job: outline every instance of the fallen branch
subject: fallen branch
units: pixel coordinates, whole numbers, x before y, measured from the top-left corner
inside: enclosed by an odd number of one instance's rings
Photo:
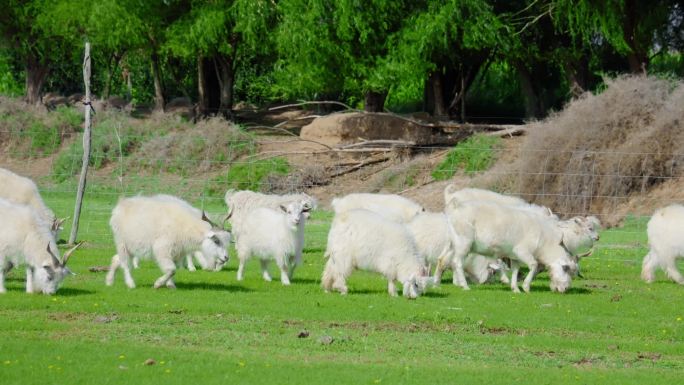
[[[521,127],[513,127],[507,129],[485,133],[482,135],[491,136],[496,136],[501,137],[508,136],[510,137],[522,135],[526,132],[525,128]]]
[[[361,162],[353,166],[343,170],[341,170],[331,174],[330,177],[332,178],[347,174],[369,165],[380,163],[391,159],[391,157],[387,156],[381,158],[370,160],[363,162]]]
[[[417,185],[403,190],[397,193],[397,195],[400,195],[407,192],[433,183],[437,181],[435,180],[431,180],[426,183]]]
[[[394,147],[409,147],[417,145],[414,141],[393,140],[364,140],[364,141],[342,146],[336,148],[339,149],[347,149],[366,146],[369,145],[386,145]]]
[[[266,129],[285,133],[298,139],[296,139],[296,140],[314,143],[332,150],[333,148],[323,143],[316,141],[307,139],[303,139],[298,135],[291,132],[283,128],[278,127],[274,127],[262,125],[256,125],[254,126],[250,126],[245,128],[248,129]]]
[[[283,155],[314,155],[330,153],[382,153],[393,152],[395,149],[387,148],[370,148],[366,149],[363,148],[359,149],[336,149],[313,151],[274,151],[262,152],[246,157],[244,161],[255,160],[264,160]]]
[[[296,107],[306,105],[314,104],[318,105],[325,104],[330,104],[339,105],[346,108],[347,110],[361,112],[363,111],[353,108],[348,105],[341,102],[335,101],[307,101],[305,102],[285,105],[274,107],[269,108],[269,111],[271,111],[288,108],[292,107]]]

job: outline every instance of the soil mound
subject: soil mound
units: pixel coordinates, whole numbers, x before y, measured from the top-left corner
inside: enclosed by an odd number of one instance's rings
[[[371,113],[353,112],[351,113],[336,113],[317,118],[302,128],[300,135],[302,139],[311,140],[331,146],[335,146],[353,143],[362,140],[399,140],[413,142],[417,145],[426,145],[433,142],[433,128],[415,123],[394,115],[382,113]]]

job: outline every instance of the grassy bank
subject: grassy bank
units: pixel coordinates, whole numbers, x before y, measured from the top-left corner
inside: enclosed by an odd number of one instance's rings
[[[104,286],[104,273],[89,273],[88,267],[108,264],[114,250],[107,224],[108,215],[119,194],[98,194],[86,202],[80,236],[90,242],[69,261],[77,275],[68,278],[57,296],[25,295],[23,269],[12,271],[7,280],[8,293],[0,297],[0,360],[3,384],[148,383],[186,384],[265,383],[351,383],[355,384],[404,383],[514,383],[537,384],[560,383],[675,383],[684,369],[684,310],[679,306],[684,300],[684,290],[660,276],[657,282],[649,286],[638,279],[645,238],[644,220],[631,219],[625,228],[604,231],[597,252],[584,262],[582,270],[587,279],[573,281],[573,287],[565,296],[549,292],[546,274],[535,279],[531,294],[513,294],[503,283],[476,287],[468,293],[452,286],[448,276],[440,287],[415,301],[387,296],[385,281],[376,274],[357,272],[350,278],[350,295],[324,294],[319,285],[330,212],[315,212],[308,228],[304,262],[290,287],[262,281],[256,262],[247,265],[245,282],[235,280],[235,255],[221,273],[180,270],[176,276],[177,290],[151,289],[160,272],[149,260],[133,273],[139,288],[128,290],[119,274],[113,288]],[[71,196],[55,193],[46,195],[47,203],[63,216],[69,212],[73,203]],[[192,202],[217,215],[223,211],[220,201]]]

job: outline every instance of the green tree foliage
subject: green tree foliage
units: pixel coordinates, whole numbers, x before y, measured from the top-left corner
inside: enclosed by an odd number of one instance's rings
[[[167,41],[165,48],[168,53],[187,61],[195,61],[198,71],[198,93],[200,101],[200,108],[204,114],[217,111],[229,116],[233,103],[233,91],[235,80],[235,70],[241,61],[254,56],[268,48],[261,37],[268,35],[274,8],[271,1],[227,0],[217,1],[193,1],[189,11],[176,21],[167,32]],[[218,88],[218,104],[213,96],[212,88]]]
[[[427,1],[422,8],[417,9],[404,20],[403,27],[393,38],[393,44],[385,63],[386,77],[394,87],[401,87],[403,83],[414,86],[421,85],[429,77],[426,87],[426,93],[433,106],[430,110],[438,115],[446,115],[464,95],[477,73],[495,49],[504,50],[509,46],[507,29],[488,2],[479,0],[451,0],[447,1]],[[466,85],[462,90],[460,84]]]
[[[683,38],[681,34],[683,6],[680,0],[608,0],[604,1],[584,0],[551,0],[550,4],[553,17],[557,21],[559,28],[565,28],[576,39],[580,39],[589,44],[595,44],[598,36],[604,39],[618,52],[626,57],[631,72],[641,72],[647,69],[649,62],[650,55],[654,49],[662,49],[666,50],[680,45]],[[658,42],[658,47],[653,43]]]
[[[286,0],[279,3],[280,22],[276,34],[279,59],[275,69],[276,73],[278,96],[283,98],[304,97],[309,99],[342,98],[354,104],[364,96],[367,110],[369,102],[373,104],[371,110],[382,110],[389,83],[381,69],[385,58],[388,53],[390,36],[400,29],[406,13],[421,2],[378,0],[361,2],[352,0],[333,1],[321,0]]]
[[[61,41],[48,34],[47,30],[48,26],[42,16],[52,3],[46,0],[0,0],[0,36],[2,36],[2,45],[11,50],[17,61],[23,64],[25,76],[25,89],[26,99],[29,103],[34,104],[39,102],[42,88],[49,73],[49,65],[61,56],[65,48]]]
[[[0,73],[0,88],[8,93],[18,93],[16,82],[23,74],[23,92],[31,103],[39,102],[43,89],[69,94],[82,89],[81,68],[83,41],[93,43],[94,92],[101,97],[126,93],[137,101],[154,101],[156,109],[163,109],[166,99],[181,94],[198,100],[201,113],[230,115],[236,98],[264,102],[298,99],[341,101],[373,111],[383,111],[387,102],[393,107],[410,105],[440,116],[467,118],[468,103],[478,103],[478,114],[497,115],[524,108],[527,117],[541,117],[571,97],[598,86],[604,73],[637,72],[645,70],[681,74],[681,52],[684,47],[684,4],[679,0],[414,0],[145,0],[0,0],[0,50],[4,53]],[[475,90],[475,98],[467,97],[471,89]]]

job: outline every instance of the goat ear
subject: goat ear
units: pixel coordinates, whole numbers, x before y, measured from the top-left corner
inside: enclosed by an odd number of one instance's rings
[[[54,231],[62,229],[62,224],[63,226],[64,222],[69,218],[67,217],[59,219],[57,218],[56,217],[53,221],[51,228],[52,231]]]
[[[495,263],[490,263],[489,262],[488,267],[494,271],[498,271],[501,270],[501,266],[499,264]]]
[[[578,217],[574,217],[573,219],[575,223],[580,224],[584,223],[583,222],[582,218]]]
[[[287,208],[283,205],[279,205],[279,207],[283,212],[287,212]]]

